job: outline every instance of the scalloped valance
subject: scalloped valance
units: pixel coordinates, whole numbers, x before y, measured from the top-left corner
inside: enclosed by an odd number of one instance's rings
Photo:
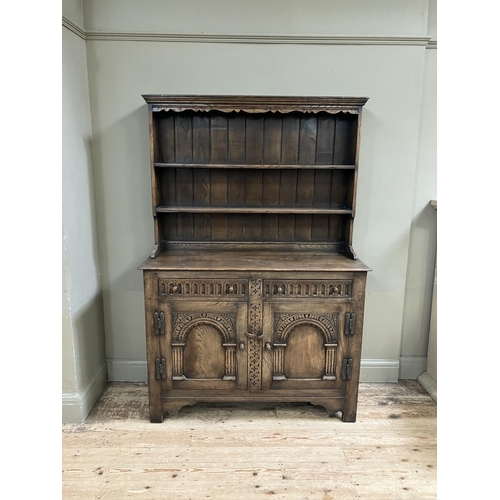
[[[368,98],[360,97],[311,97],[265,96],[220,96],[178,95],[143,95],[144,100],[150,105],[153,112],[164,111],[172,111],[176,112],[189,111],[202,112],[217,111],[228,113],[232,112],[265,113],[269,112],[276,113],[306,112],[315,113],[325,112],[331,114],[343,113],[358,114],[362,106],[367,102]]]

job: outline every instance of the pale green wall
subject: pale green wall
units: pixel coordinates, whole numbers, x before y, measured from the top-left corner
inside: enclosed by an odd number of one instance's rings
[[[231,1],[83,0],[83,25],[77,1],[68,1],[63,14],[87,32],[87,42],[70,33],[63,38],[72,55],[65,58],[75,102],[85,102],[87,80],[90,94],[91,127],[87,108],[72,138],[91,138],[92,163],[88,160],[89,149],[76,154],[88,176],[81,182],[90,202],[78,206],[89,222],[94,220],[92,184],[95,188],[98,242],[98,258],[96,252],[96,224],[92,221],[84,233],[89,243],[83,251],[90,274],[70,281],[94,298],[97,305],[102,285],[109,379],[113,380],[146,380],[142,274],[136,269],[153,248],[153,236],[150,191],[147,112],[142,93],[326,95],[370,96],[364,112],[354,247],[360,258],[374,269],[368,278],[365,332],[361,375],[363,380],[397,380],[400,369],[400,359],[425,357],[432,277],[430,216],[422,218],[423,204],[435,196],[435,51],[425,49],[425,36],[436,36],[435,1],[420,0],[346,1]],[[230,43],[143,41],[136,36],[145,33],[202,35],[305,35],[301,43]],[[318,44],[311,38],[318,35],[367,37],[364,44],[329,41]],[[391,37],[401,37],[401,45],[394,44]],[[91,320],[99,324],[99,313]],[[87,348],[85,359],[93,356]]]
[[[67,19],[81,28],[85,27],[84,26],[84,21],[82,0],[62,0],[62,15]]]
[[[355,224],[354,246],[360,258],[374,269],[368,279],[362,377],[366,380],[397,380],[404,322],[414,313],[413,304],[405,304],[407,278],[429,254],[420,254],[422,245],[411,244],[410,232],[419,228],[415,221],[421,199],[426,197],[434,166],[424,162],[426,142],[421,135],[424,80],[433,85],[433,74],[425,76],[428,52],[423,45],[248,44],[123,41],[119,39],[87,40],[94,162],[109,378],[117,380],[146,380],[142,277],[136,269],[151,251],[153,242],[148,155],[147,111],[141,93],[330,95],[370,96],[363,117],[357,216]],[[202,2],[178,1],[88,1],[84,3],[85,29],[95,35],[144,32],[200,34],[344,34],[417,37],[427,35],[427,1],[341,2]],[[426,339],[409,334],[410,354],[419,356],[426,351]],[[426,286],[433,281],[426,276],[417,293],[415,311],[425,305]],[[427,113],[436,113],[429,104]],[[408,269],[409,255],[414,266]]]
[[[62,391],[63,395],[76,395],[78,391],[76,373],[76,368],[75,351],[73,337],[73,327],[71,317],[70,294],[67,277],[67,265],[66,250],[63,236],[62,261],[62,368]]]
[[[62,349],[63,360],[62,367],[62,410],[63,422],[82,422],[101,392],[106,380],[102,295],[100,282],[97,237],[97,223],[91,153],[92,132],[91,128],[85,41],[63,27],[62,38],[62,189],[63,256]]]
[[[410,236],[402,333],[400,378],[415,378],[426,370],[429,332],[437,240],[436,211],[429,202],[437,198],[437,122],[436,118],[437,98],[437,50],[426,50],[425,65],[422,86],[422,95],[417,166],[414,182],[414,189]],[[435,41],[437,35],[436,18],[436,0],[430,0],[428,35]]]
[[[321,34],[406,36],[417,36],[427,33],[427,0],[307,0],[204,0],[90,0],[84,0],[85,29],[92,32],[128,32],[224,34]]]

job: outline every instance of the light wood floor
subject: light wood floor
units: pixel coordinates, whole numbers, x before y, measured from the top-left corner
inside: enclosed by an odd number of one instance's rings
[[[324,409],[306,404],[266,404],[218,405],[200,404],[182,409],[176,416],[168,418],[161,424],[150,424],[148,418],[146,385],[113,383],[108,386],[84,424],[63,426],[63,499],[138,499],[142,500],[179,499],[238,499],[269,498],[292,500],[405,499],[436,499],[436,405],[416,381],[402,381],[398,384],[376,383],[360,384],[357,423],[343,423],[339,418],[328,418]]]

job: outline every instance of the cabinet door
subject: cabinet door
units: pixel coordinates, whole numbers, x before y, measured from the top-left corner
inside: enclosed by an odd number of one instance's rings
[[[269,302],[264,304],[264,330],[263,379],[263,389],[317,389],[342,388],[346,383],[342,378],[342,368],[344,344],[343,339],[339,332],[343,331],[345,316],[344,311],[345,305],[326,300],[292,300],[278,303]]]
[[[209,389],[225,390],[246,388],[246,335],[247,303],[238,302],[190,301],[173,301],[161,304],[160,307],[165,319],[165,334],[161,342],[161,352],[165,360],[165,376],[161,387],[166,390]]]

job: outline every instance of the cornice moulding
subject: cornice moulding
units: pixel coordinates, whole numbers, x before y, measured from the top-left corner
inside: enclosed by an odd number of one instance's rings
[[[71,21],[67,18],[63,16],[62,19],[62,26],[66,28],[84,40],[86,40],[86,32],[80,27]]]
[[[197,34],[175,34],[153,33],[135,33],[125,32],[121,33],[107,32],[87,32],[86,40],[133,41],[204,43],[233,43],[266,44],[307,44],[330,45],[399,45],[426,46],[430,37],[397,37],[363,36],[323,35],[249,35]]]
[[[289,96],[270,96],[266,95],[258,96],[224,96],[172,95],[144,94],[143,98],[150,106],[152,111],[166,111],[173,110],[178,112],[187,110],[200,111],[207,111],[216,110],[224,112],[237,112],[244,111],[256,113],[273,112],[286,113],[299,110],[316,113],[321,112],[334,113],[359,113],[360,108],[367,102],[368,98],[364,97],[336,97],[314,96],[307,97]]]
[[[436,42],[425,36],[411,37],[389,36],[326,35],[314,35],[242,34],[182,34],[135,32],[121,32],[87,31],[81,28],[71,21],[63,16],[62,25],[82,38],[87,41],[127,41],[160,42],[205,43],[233,43],[266,44],[307,44],[330,45],[387,45],[410,46],[421,46],[429,48],[435,48]]]

